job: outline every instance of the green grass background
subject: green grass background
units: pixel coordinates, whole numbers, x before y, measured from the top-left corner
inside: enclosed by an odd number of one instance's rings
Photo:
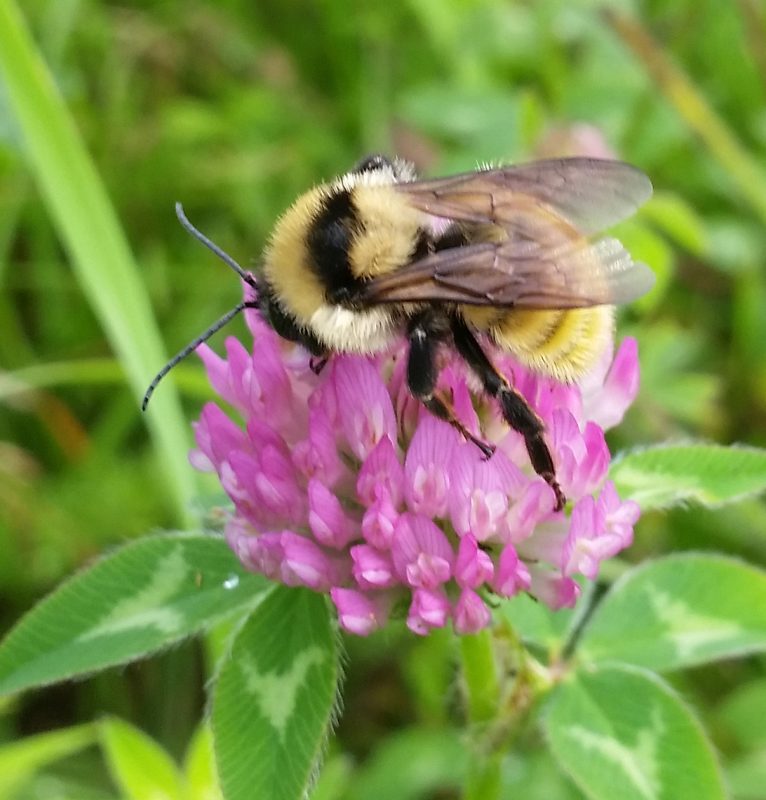
[[[640,339],[642,394],[611,442],[615,448],[693,437],[766,446],[766,9],[758,0],[617,0],[601,3],[584,0],[411,0],[395,3],[292,0],[112,2],[105,0],[3,0],[0,4],[0,628],[6,630],[40,595],[105,548],[154,529],[191,523],[211,486],[185,465],[191,422],[210,390],[193,358],[159,389],[149,417],[139,411],[140,392],[163,361],[239,300],[238,282],[176,224],[172,204],[181,199],[191,219],[243,264],[255,263],[275,217],[302,191],[373,151],[404,154],[430,175],[468,169],[481,162],[606,150],[645,169],[655,183],[656,199],[619,230],[628,247],[659,274],[654,292],[621,313],[620,332]],[[182,752],[203,710],[204,652],[192,643],[145,664],[21,698],[0,713],[0,741],[86,721],[105,711],[121,715],[159,739],[174,755]],[[391,754],[416,725],[438,729],[447,719],[443,637],[425,643],[392,635],[379,641],[351,643],[346,708],[333,751],[367,765]],[[766,559],[766,508],[753,500],[721,511],[683,509],[642,518],[634,547],[605,571],[608,581],[630,562],[681,549],[716,549],[762,565]],[[734,691],[763,679],[763,660],[755,658],[689,672],[678,683],[708,724],[725,760],[739,748],[719,713]],[[49,769],[63,784],[77,780],[97,797],[114,797],[97,754],[87,752]],[[578,797],[576,791],[556,785],[544,797]],[[45,797],[30,785],[8,797]],[[525,746],[539,753],[533,735]]]

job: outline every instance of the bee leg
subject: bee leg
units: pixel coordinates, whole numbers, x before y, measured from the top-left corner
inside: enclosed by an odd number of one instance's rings
[[[544,439],[544,424],[522,396],[512,388],[487,357],[473,333],[462,318],[454,316],[451,323],[453,338],[456,349],[482,382],[486,392],[498,400],[505,421],[523,436],[532,467],[553,489],[556,499],[555,511],[560,511],[566,503],[566,498],[556,478],[553,460],[549,449]]]
[[[410,325],[408,330],[409,350],[407,366],[407,381],[410,392],[435,416],[447,422],[455,428],[468,440],[477,446],[488,459],[496,449],[491,445],[474,436],[456,416],[454,409],[447,399],[435,392],[438,375],[436,359],[439,342],[443,337],[443,333],[437,330],[427,317],[416,317]]]
[[[314,374],[318,376],[323,371],[329,360],[329,356],[322,356],[312,355],[309,361],[309,367]]]

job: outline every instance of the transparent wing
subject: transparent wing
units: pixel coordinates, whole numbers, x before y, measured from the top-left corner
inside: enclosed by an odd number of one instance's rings
[[[586,158],[566,158],[540,161],[522,165],[476,171],[445,178],[398,184],[397,191],[406,194],[412,205],[433,216],[466,222],[512,226],[519,211],[537,207],[541,213],[552,214],[569,223],[584,235],[596,233],[631,215],[652,195],[652,185],[647,176],[631,165],[617,161]]]
[[[393,302],[452,302],[481,306],[560,309],[619,304],[633,300],[648,291],[654,283],[654,274],[646,265],[634,261],[618,240],[610,237],[591,241],[545,225],[537,238],[527,225],[526,234],[519,234],[503,242],[485,242],[447,249],[430,255],[394,272],[377,277],[365,284],[360,300],[369,305]]]
[[[420,260],[407,267],[374,279],[365,285],[360,301],[370,305],[393,302],[453,302],[482,306],[559,309],[618,304],[633,300],[648,291],[654,283],[654,273],[642,263],[634,262],[617,239],[606,238],[563,250],[528,255],[520,254],[513,245],[485,243],[446,250]]]

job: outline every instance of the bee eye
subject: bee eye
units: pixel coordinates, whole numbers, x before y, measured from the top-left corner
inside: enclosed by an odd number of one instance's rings
[[[393,169],[394,165],[392,161],[384,155],[378,154],[372,154],[359,161],[354,167],[352,172],[356,173],[360,173],[376,171],[385,168]]]

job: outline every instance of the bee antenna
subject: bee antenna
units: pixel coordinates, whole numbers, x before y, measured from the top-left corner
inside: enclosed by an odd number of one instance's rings
[[[257,291],[258,285],[254,276],[242,269],[240,265],[228,254],[200,231],[189,221],[180,202],[176,202],[175,209],[177,217],[183,228],[210,250],[228,266],[239,275],[242,280],[246,282],[249,286]]]
[[[174,367],[210,338],[243,310],[253,308],[258,308],[259,304],[257,299],[243,301],[225,314],[168,361],[156,375],[146,391],[141,404],[142,411],[146,410],[150,399],[159,383]],[[237,273],[244,282],[257,292],[258,284],[254,276],[243,270],[237,262],[191,223],[186,216],[182,204],[178,201],[175,206],[176,214],[183,228],[192,235],[210,250],[228,266]]]
[[[244,310],[251,308],[258,308],[258,300],[250,300],[241,302],[225,314],[205,331],[187,345],[164,365],[151,382],[142,400],[141,409],[145,411],[152,395],[160,382],[170,370],[194,351],[200,344],[204,343],[236,316]]]

